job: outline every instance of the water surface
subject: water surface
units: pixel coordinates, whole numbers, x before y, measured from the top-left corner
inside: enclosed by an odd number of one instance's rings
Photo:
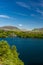
[[[1,41],[2,39],[7,41],[10,45],[16,45],[17,48],[19,53],[20,53],[20,57],[19,55],[20,59],[22,59],[24,61],[25,65],[43,65],[43,39],[35,39],[29,38],[31,39],[27,38],[29,39],[25,38],[20,38],[17,37],[13,38],[0,38]]]

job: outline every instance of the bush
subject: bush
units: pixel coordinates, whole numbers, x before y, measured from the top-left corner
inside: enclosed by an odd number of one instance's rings
[[[25,64],[21,61],[23,60],[20,60],[18,56],[20,55],[17,53],[17,51],[16,46],[12,46],[12,49],[10,46],[7,42],[2,40],[1,42],[0,40],[0,64],[5,65],[23,65]]]

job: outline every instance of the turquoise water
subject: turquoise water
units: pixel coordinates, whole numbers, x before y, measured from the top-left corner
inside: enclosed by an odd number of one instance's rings
[[[33,39],[29,38],[31,39],[27,38],[29,39],[24,38],[20,38],[16,37],[18,38],[0,38],[1,41],[2,39],[7,41],[11,46],[14,45],[16,45],[17,48],[19,53],[20,53],[20,56],[19,57],[24,61],[25,65],[43,65],[43,39]]]

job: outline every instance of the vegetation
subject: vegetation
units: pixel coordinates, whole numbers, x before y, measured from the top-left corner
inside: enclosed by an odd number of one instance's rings
[[[43,33],[41,32],[17,32],[15,33],[18,37],[25,38],[43,38]]]
[[[10,46],[7,42],[2,40],[1,42],[0,40],[0,65],[24,65],[24,64],[19,58],[19,54],[17,52],[16,46],[14,46],[10,47]]]
[[[27,31],[22,32],[24,31],[8,31],[0,30],[0,38],[12,37],[15,36],[13,37],[17,36],[23,38],[43,38],[43,32],[39,32]]]

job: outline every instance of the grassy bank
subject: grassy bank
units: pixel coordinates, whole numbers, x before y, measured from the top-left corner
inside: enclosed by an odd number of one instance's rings
[[[1,42],[0,40],[0,65],[23,65],[25,64],[21,61],[23,60],[20,60],[19,55],[17,52],[16,46],[14,46],[10,47],[10,46],[7,42],[2,40]]]

